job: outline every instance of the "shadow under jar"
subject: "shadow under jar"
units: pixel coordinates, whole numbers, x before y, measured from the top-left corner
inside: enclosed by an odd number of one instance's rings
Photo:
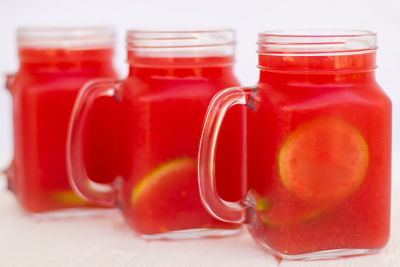
[[[366,31],[277,31],[259,33],[258,49],[260,74],[257,86],[252,88],[231,88],[221,92],[213,100],[209,107],[201,142],[199,156],[199,178],[202,200],[215,217],[227,222],[246,223],[254,239],[271,253],[286,259],[319,259],[378,252],[388,242],[390,227],[391,119],[391,102],[375,81],[376,34]],[[214,141],[218,133],[219,122],[228,108],[234,105],[246,105],[248,109],[247,120],[247,176],[248,192],[246,198],[236,203],[223,203],[215,192],[213,174],[214,162],[213,155]]]
[[[197,180],[197,156],[203,120],[209,103],[213,95],[224,88],[239,84],[233,72],[235,38],[232,30],[193,31],[139,31],[127,32],[127,43],[129,70],[128,77],[122,81],[105,80],[89,83],[83,89],[77,101],[71,121],[69,141],[69,168],[71,176],[71,182],[79,193],[90,201],[108,206],[118,205],[130,226],[141,236],[148,239],[164,238],[168,239],[226,235],[236,233],[241,225],[222,222],[209,215],[201,203]],[[85,175],[82,156],[81,134],[86,122],[86,114],[91,108],[91,101],[102,95],[108,95],[119,100],[121,105],[121,124],[120,147],[121,169],[120,178],[102,190]],[[241,196],[241,181],[244,174],[244,137],[240,130],[244,115],[244,109],[239,108],[229,113],[222,128],[224,138],[219,145],[217,156],[221,166],[217,173],[220,194],[227,200],[238,200]]]
[[[29,212],[39,213],[66,208],[72,208],[90,206],[94,205],[78,197],[72,190],[67,177],[65,151],[67,132],[70,114],[76,97],[81,87],[88,81],[95,78],[103,77],[116,78],[117,75],[113,67],[113,59],[115,36],[113,28],[20,28],[17,32],[17,40],[20,63],[19,68],[15,76],[11,76],[8,83],[13,103],[14,141],[14,158],[8,173],[9,188],[13,191],[22,206]],[[112,161],[114,153],[111,146],[103,145],[101,151],[90,149],[97,146],[101,141],[96,138],[96,121],[103,120],[107,114],[103,114],[99,106],[96,112],[90,113],[90,122],[86,132],[93,137],[87,144],[85,151],[86,157],[91,159],[87,166],[89,174],[101,180],[103,176],[113,176],[116,170],[115,165],[109,164],[107,168],[101,167],[103,160]],[[112,106],[107,100],[102,104],[98,102],[96,106],[100,105],[104,107]]]

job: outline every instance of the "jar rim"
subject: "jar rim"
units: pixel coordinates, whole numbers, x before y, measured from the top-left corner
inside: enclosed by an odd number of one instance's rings
[[[104,27],[19,27],[17,30],[17,43],[18,47],[49,48],[83,49],[86,48],[109,48],[114,46],[116,37],[115,28],[106,26]]]
[[[269,30],[260,32],[258,36],[271,36],[292,37],[345,37],[368,36],[376,36],[376,33],[368,30],[341,29],[284,29],[280,30]]]
[[[174,48],[195,47],[218,46],[226,46],[235,45],[235,31],[231,29],[224,29],[207,29],[185,30],[165,30],[155,29],[151,30],[135,29],[128,31],[126,37],[127,46],[128,50],[140,48]]]
[[[258,54],[272,54],[317,55],[331,53],[335,54],[340,53],[352,54],[353,53],[363,53],[374,52],[377,48],[376,33],[366,30],[346,30],[324,29],[307,29],[303,30],[280,30],[264,31],[258,34]]]
[[[128,33],[132,32],[145,33],[199,33],[220,32],[228,32],[235,33],[235,30],[230,28],[217,27],[213,27],[207,28],[206,27],[196,28],[190,27],[192,28],[177,28],[171,29],[151,28],[146,28],[136,29],[134,28],[127,31]]]

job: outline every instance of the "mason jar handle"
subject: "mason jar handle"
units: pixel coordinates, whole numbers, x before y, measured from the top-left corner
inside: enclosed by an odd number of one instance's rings
[[[11,158],[11,163],[8,164],[4,169],[0,170],[0,174],[2,174],[6,177],[7,181],[6,184],[7,188],[11,191],[13,191],[13,164],[13,158]],[[12,85],[14,81],[15,77],[15,73],[3,73],[1,76],[1,83],[4,88],[10,93],[12,98]]]
[[[198,174],[200,194],[203,203],[210,214],[222,221],[234,223],[243,223],[246,219],[244,206],[239,202],[229,202],[220,198],[216,190],[215,171],[215,159],[216,143],[221,124],[225,115],[229,108],[236,105],[245,105],[249,103],[254,88],[245,88],[233,87],[222,91],[216,94],[209,104],[204,123],[200,143],[198,158]]]
[[[115,188],[113,182],[106,184],[94,182],[89,178],[84,162],[84,150],[83,141],[88,119],[89,113],[94,103],[97,98],[106,96],[116,98],[119,102],[120,96],[120,89],[121,81],[112,79],[95,79],[85,84],[78,94],[72,110],[67,134],[66,151],[67,171],[70,184],[76,193],[86,200],[99,205],[107,207],[114,207],[117,203],[117,193]]]
[[[4,83],[5,89],[6,89],[11,92],[12,90],[12,85],[14,81],[15,77],[15,74],[11,73],[6,73],[5,76],[5,85]]]

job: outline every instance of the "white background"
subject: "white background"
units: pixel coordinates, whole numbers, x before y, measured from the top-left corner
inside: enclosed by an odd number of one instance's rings
[[[125,63],[124,40],[124,31],[131,28],[151,27],[156,28],[188,26],[221,26],[236,29],[238,42],[236,72],[243,84],[250,85],[256,83],[258,74],[256,67],[256,38],[259,31],[271,29],[306,28],[329,28],[368,29],[378,32],[378,62],[377,79],[394,103],[393,116],[393,152],[394,156],[400,156],[400,114],[399,110],[400,98],[400,0],[277,0],[172,0],[91,0],[87,1],[81,0],[0,0],[0,73],[16,71],[18,65],[15,40],[15,29],[19,26],[75,26],[114,25],[118,31],[118,54],[116,64],[122,76],[126,74],[127,67]],[[10,117],[11,101],[5,90],[0,90],[0,168],[6,165],[11,156],[11,122]]]

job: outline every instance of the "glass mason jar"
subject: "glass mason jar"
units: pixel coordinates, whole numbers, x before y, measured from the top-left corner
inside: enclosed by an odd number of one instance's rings
[[[240,225],[222,222],[210,216],[201,203],[197,181],[197,156],[203,120],[210,100],[214,94],[228,86],[237,86],[239,83],[233,72],[235,40],[234,32],[230,30],[192,31],[139,31],[127,32],[127,43],[129,70],[128,77],[122,81],[109,80],[95,81],[88,84],[82,89],[74,108],[68,140],[68,161],[71,183],[78,192],[89,201],[107,206],[119,206],[130,226],[141,236],[148,239],[167,238],[188,238],[231,234],[237,232]],[[105,95],[118,99],[121,104],[121,114],[120,151],[121,169],[120,178],[106,187],[93,182],[85,173],[82,157],[82,132],[86,124],[86,115],[91,109],[92,100]],[[217,156],[221,166],[217,173],[220,193],[227,199],[236,200],[241,197],[240,184],[244,169],[244,160],[243,155],[244,137],[240,130],[245,110],[240,108],[230,113],[224,122],[223,133],[224,138]]]
[[[115,36],[114,30],[109,28],[20,28],[17,32],[17,41],[20,64],[17,73],[8,79],[9,88],[11,92],[13,105],[14,137],[14,159],[8,171],[9,188],[14,192],[21,205],[29,212],[38,213],[66,208],[89,206],[94,205],[83,200],[72,191],[68,181],[66,168],[65,147],[69,118],[77,93],[84,83],[96,77],[117,77],[113,64],[113,59]],[[85,153],[90,162],[86,165],[90,174],[101,179],[105,171],[109,177],[115,171],[110,168],[101,168],[102,159],[96,158],[99,152],[90,149],[101,141],[88,138]],[[113,105],[99,100],[97,110],[90,115],[90,124],[87,131],[88,137],[96,136],[97,127],[96,122],[103,117],[100,106],[108,106]],[[112,161],[106,144],[100,154]]]
[[[375,81],[376,34],[366,31],[276,31],[259,34],[258,48],[260,74],[257,86],[250,88],[231,88],[218,93],[210,104],[204,126],[199,153],[199,178],[201,197],[211,214],[222,221],[236,223],[245,223],[256,241],[273,254],[286,259],[316,259],[372,253],[381,249],[388,242],[390,226],[391,132],[391,101]],[[232,203],[222,202],[214,188],[214,148],[220,124],[226,111],[233,105],[247,105],[247,197],[241,201]]]

